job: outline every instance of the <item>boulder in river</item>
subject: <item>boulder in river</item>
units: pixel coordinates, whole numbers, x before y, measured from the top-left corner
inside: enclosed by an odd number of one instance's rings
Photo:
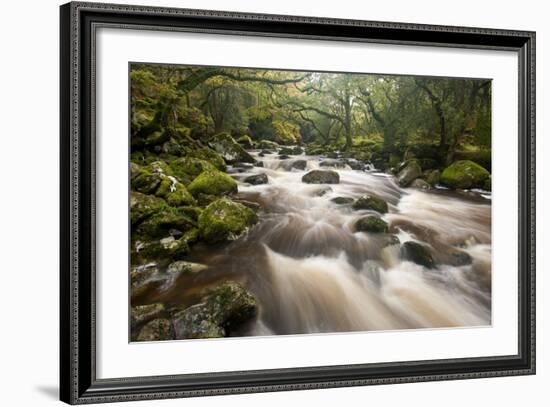
[[[261,174],[256,174],[245,177],[243,181],[252,185],[257,185],[264,184],[268,183],[268,176],[264,173],[259,173]]]
[[[201,302],[176,313],[172,317],[175,334],[176,339],[225,337],[242,324],[254,318],[257,313],[257,302],[255,297],[247,291],[240,285],[234,282],[226,282],[208,292]]]
[[[208,268],[209,267],[203,264],[190,262],[186,261],[180,260],[170,263],[166,271],[166,272],[170,274],[196,274]]]
[[[254,163],[255,159],[239,144],[227,133],[221,133],[212,137],[209,141],[209,145],[218,153],[222,156],[227,163],[242,162]]]
[[[388,213],[388,207],[387,203],[383,199],[378,197],[374,195],[365,195],[355,200],[352,206],[354,210],[372,210],[376,211],[380,213]]]
[[[406,241],[401,247],[400,253],[402,258],[406,260],[410,261],[423,266],[430,269],[435,268],[435,263],[433,258],[428,248],[422,244],[412,241]]]
[[[200,215],[198,220],[199,232],[201,237],[208,243],[216,243],[235,239],[258,221],[258,217],[254,211],[247,207],[239,203],[234,202],[226,198],[221,198],[208,205]]]
[[[325,159],[319,163],[319,166],[322,167],[341,168],[345,168],[347,163],[342,160],[336,159]]]
[[[305,170],[306,166],[307,166],[307,162],[306,160],[298,159],[299,160],[295,160],[290,164],[290,168],[292,169]]]
[[[422,175],[422,170],[420,166],[417,161],[413,159],[405,162],[400,167],[397,177],[398,184],[402,187],[406,187],[410,185],[414,180]]]
[[[275,142],[268,140],[260,140],[257,144],[257,148],[264,150],[265,151],[261,151],[265,154],[270,154],[273,150],[277,150],[279,148],[279,144]],[[271,151],[266,151],[269,150]]]
[[[370,215],[358,219],[355,223],[355,230],[358,232],[381,233],[388,233],[388,224],[382,219],[377,216]]]
[[[315,184],[338,184],[340,180],[339,174],[337,172],[330,170],[313,170],[305,174],[302,178],[302,182],[306,183]]]
[[[440,182],[447,187],[455,189],[460,189],[483,188],[487,179],[490,177],[490,173],[486,169],[470,160],[462,160],[454,162],[443,171]]]

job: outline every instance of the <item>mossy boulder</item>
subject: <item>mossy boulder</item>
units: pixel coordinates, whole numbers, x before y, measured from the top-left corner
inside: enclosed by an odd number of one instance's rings
[[[133,241],[133,245],[131,253],[132,258],[132,262],[144,263],[148,261],[155,261],[164,262],[172,260],[181,259],[189,253],[189,244],[186,238],[184,237],[177,239],[171,235],[163,238],[152,240],[148,238],[141,240],[141,237]]]
[[[406,260],[410,261],[423,266],[430,269],[435,268],[435,262],[428,248],[422,244],[412,241],[407,241],[401,246],[400,253],[401,257]]]
[[[264,153],[264,154],[269,153],[279,148],[279,144],[275,142],[268,140],[260,140],[257,144],[257,148],[264,150],[270,150],[265,152]]]
[[[209,141],[209,145],[218,153],[222,156],[227,163],[243,162],[254,163],[255,159],[239,144],[227,133],[221,133],[212,137]]]
[[[190,149],[185,152],[187,157],[197,158],[208,162],[218,169],[218,170],[225,171],[227,167],[223,157],[211,148],[207,147],[196,148]]]
[[[234,282],[227,282],[207,292],[200,303],[173,314],[172,319],[176,339],[218,338],[227,336],[244,323],[253,319],[257,314],[257,299],[240,285]]]
[[[170,274],[187,274],[191,275],[196,274],[208,268],[209,267],[203,264],[189,262],[187,261],[180,260],[170,263],[166,271],[166,272]]]
[[[130,324],[132,333],[148,322],[154,319],[167,315],[166,310],[164,305],[160,303],[153,303],[155,304],[143,305],[135,306],[131,307],[130,314]]]
[[[218,169],[214,165],[207,161],[197,158],[185,156],[187,157],[178,158],[170,162],[170,166],[174,174],[177,178],[181,182],[185,185],[187,185],[193,181],[200,174],[205,171],[210,171]]]
[[[397,176],[397,180],[398,184],[402,187],[406,187],[410,185],[414,180],[422,175],[422,170],[417,160],[412,159],[405,162],[400,166],[399,171]]]
[[[356,221],[354,225],[355,227],[355,231],[359,232],[380,233],[388,233],[388,225],[385,221],[380,218],[376,216],[371,215],[367,216],[361,218]]]
[[[130,198],[130,214],[131,224],[134,226],[148,217],[162,209],[166,205],[165,201],[152,195],[148,195],[133,191],[131,191]]]
[[[387,203],[383,199],[378,197],[374,195],[364,195],[353,202],[352,209],[359,210],[371,210],[376,211],[380,213],[388,213],[388,207]]]
[[[178,181],[175,177],[171,176],[165,176],[162,180],[160,184],[155,193],[155,195],[164,198],[169,205],[174,206],[189,206],[196,205],[196,202],[194,198],[188,191],[184,185]]]
[[[140,330],[137,336],[136,341],[150,341],[171,340],[175,337],[171,321],[167,318],[157,318],[150,321],[143,326]]]
[[[337,184],[341,181],[338,173],[334,171],[330,170],[312,170],[304,175],[302,178],[302,182],[312,184]]]
[[[297,160],[293,160],[290,164],[290,169],[305,170],[307,166],[307,162],[306,160],[298,159]]]
[[[199,217],[198,224],[200,236],[208,243],[216,243],[235,239],[259,220],[255,212],[249,208],[239,203],[234,202],[226,198],[221,198],[208,205]]]
[[[254,143],[252,139],[248,135],[244,135],[236,139],[237,144],[238,143],[246,149],[250,149],[254,148]]]
[[[135,191],[140,192],[146,194],[154,194],[156,190],[159,186],[162,180],[162,174],[156,172],[152,172],[150,168],[144,167],[138,171],[137,175],[133,178],[131,182],[131,186]]]
[[[440,181],[441,176],[441,172],[438,170],[428,170],[424,172],[424,177],[426,181],[430,186],[435,187]]]
[[[179,208],[174,208],[166,205],[143,221],[133,230],[135,237],[140,239],[153,238],[160,238],[169,235],[171,230],[180,230],[182,233],[195,227],[197,223],[191,219],[184,211]]]
[[[460,189],[483,188],[487,179],[490,177],[490,173],[486,169],[470,160],[462,160],[460,161],[456,161],[446,168],[441,175],[441,179],[440,182],[447,187],[455,189]]]
[[[264,173],[259,173],[261,174],[256,174],[245,177],[243,181],[252,185],[257,185],[264,184],[268,183],[268,176]]]
[[[203,172],[198,176],[188,185],[187,189],[195,198],[199,198],[201,195],[212,196],[221,196],[236,193],[238,189],[237,182],[230,176],[225,173],[215,170],[208,170]]]

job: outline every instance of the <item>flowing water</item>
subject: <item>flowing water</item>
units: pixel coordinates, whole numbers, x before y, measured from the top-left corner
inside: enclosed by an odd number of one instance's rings
[[[280,161],[275,154],[260,157],[256,151],[255,157],[264,164],[264,168],[229,169],[239,181],[239,199],[260,204],[260,222],[245,235],[228,245],[216,247],[196,245],[190,260],[206,264],[210,267],[193,278],[182,276],[168,288],[155,293],[150,299],[173,303],[193,303],[195,293],[206,286],[225,280],[238,280],[257,297],[260,306],[258,319],[232,335],[261,335],[489,325],[491,321],[491,216],[490,193],[476,199],[445,190],[424,191],[399,187],[391,176],[373,171],[358,171],[347,167],[334,169],[340,174],[340,183],[333,185],[315,185],[302,183],[301,178],[307,171],[318,168],[323,158],[303,155]],[[388,202],[389,212],[382,217],[390,226],[390,232],[398,236],[401,243],[410,240],[430,245],[438,268],[428,269],[400,258],[400,245],[387,246],[387,236],[354,232],[353,225],[358,218],[368,214],[368,210],[354,211],[350,205],[337,205],[330,199],[340,196],[356,198],[368,193],[377,195]],[[452,266],[451,255],[457,248],[468,253],[473,261],[470,265]],[[255,186],[241,182],[247,175],[267,173],[269,183]],[[296,160],[306,160],[306,168],[300,171],[292,167]]]

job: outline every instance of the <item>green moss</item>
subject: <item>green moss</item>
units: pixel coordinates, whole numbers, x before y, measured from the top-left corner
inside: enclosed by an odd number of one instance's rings
[[[211,243],[215,243],[234,239],[244,232],[248,228],[257,222],[258,218],[254,211],[243,205],[232,201],[226,198],[221,198],[208,205],[199,217],[198,224],[200,236],[207,242]]]
[[[136,239],[147,240],[153,238],[160,238],[168,235],[172,229],[184,232],[193,228],[196,227],[196,222],[184,214],[186,213],[178,208],[173,208],[169,206],[164,206],[157,212],[153,214],[141,223],[138,227],[133,230]]]
[[[444,185],[451,188],[457,189],[483,188],[486,180],[490,177],[490,173],[486,169],[471,161],[467,160],[461,160],[453,163],[442,172],[440,182]]]
[[[274,128],[275,141],[280,144],[287,145],[295,144],[301,140],[300,132],[300,128],[296,125],[287,121],[281,121],[277,120],[273,122],[273,130]]]
[[[248,135],[244,135],[236,139],[237,143],[238,143],[244,147],[244,148],[251,149],[254,147],[254,143],[252,139]]]
[[[207,147],[202,147],[187,151],[187,156],[200,159],[208,162],[219,170],[223,171],[227,168],[224,160],[222,156],[215,151]]]
[[[386,202],[382,199],[376,196],[372,195],[364,195],[356,200],[352,205],[353,209],[358,210],[373,210],[382,213],[388,213],[388,206]]]
[[[161,174],[154,172],[153,173],[149,167],[142,167],[138,172],[131,182],[131,185],[134,190],[146,194],[153,194],[156,190],[160,184],[162,180]]]
[[[430,269],[435,267],[435,262],[428,249],[423,245],[419,243],[411,241],[406,241],[402,246],[400,251],[403,258]]]
[[[135,225],[155,213],[161,210],[167,204],[163,200],[150,195],[146,195],[141,193],[132,191],[130,197],[130,212],[131,224]]]
[[[237,191],[237,182],[227,174],[216,170],[208,170],[203,172],[198,176],[188,185],[187,189],[194,197],[198,197],[200,195],[209,195],[220,196],[238,192]]]
[[[172,161],[170,164],[175,176],[185,185],[187,185],[192,182],[195,178],[203,172],[209,170],[216,170],[215,166],[209,162],[201,159],[190,157],[183,157]]]
[[[355,226],[355,230],[359,232],[382,233],[388,233],[388,226],[386,222],[380,218],[376,216],[366,216],[356,221]]]
[[[196,205],[196,202],[194,198],[188,191],[184,185],[179,182],[172,176],[164,176],[160,184],[155,193],[155,195],[164,198],[169,205],[174,206],[189,206]]]

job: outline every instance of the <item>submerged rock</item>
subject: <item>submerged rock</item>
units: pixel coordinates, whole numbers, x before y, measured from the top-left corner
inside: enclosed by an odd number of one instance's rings
[[[338,184],[340,180],[339,174],[337,172],[330,170],[313,170],[305,174],[302,178],[302,182],[306,183],[319,184]]]
[[[342,168],[346,168],[346,162],[336,159],[328,159],[320,162],[319,165],[321,167]]]
[[[258,217],[254,211],[243,205],[232,201],[226,198],[222,198],[211,203],[200,215],[198,220],[199,232],[202,238],[209,243],[216,243],[235,239],[258,221]]]
[[[212,338],[228,336],[231,332],[242,324],[254,318],[257,313],[257,302],[254,296],[247,291],[240,285],[234,282],[227,282],[209,291],[199,304],[194,305],[176,313],[172,317],[175,334],[176,339],[201,338]]]
[[[366,216],[359,219],[355,222],[355,230],[358,232],[383,233],[388,233],[388,225],[385,221],[378,217],[373,215],[369,215],[371,216]]]
[[[484,168],[470,160],[461,160],[453,163],[442,172],[440,182],[447,187],[455,189],[460,189],[483,188],[487,180],[490,176],[490,173]]]
[[[409,160],[402,164],[400,167],[397,177],[398,184],[402,187],[406,187],[410,185],[414,180],[422,175],[422,170],[420,166],[416,160]]]
[[[352,206],[354,210],[372,210],[376,211],[380,213],[388,213],[388,206],[386,202],[382,199],[376,196],[372,195],[365,195],[355,200]]]
[[[419,243],[411,241],[406,241],[401,247],[400,253],[402,258],[406,260],[410,261],[423,266],[430,269],[435,267],[435,263],[433,258],[430,252],[427,247]]]
[[[260,173],[262,174],[257,174],[246,177],[243,181],[250,184],[255,185],[265,184],[268,183],[268,176],[264,173]]]

